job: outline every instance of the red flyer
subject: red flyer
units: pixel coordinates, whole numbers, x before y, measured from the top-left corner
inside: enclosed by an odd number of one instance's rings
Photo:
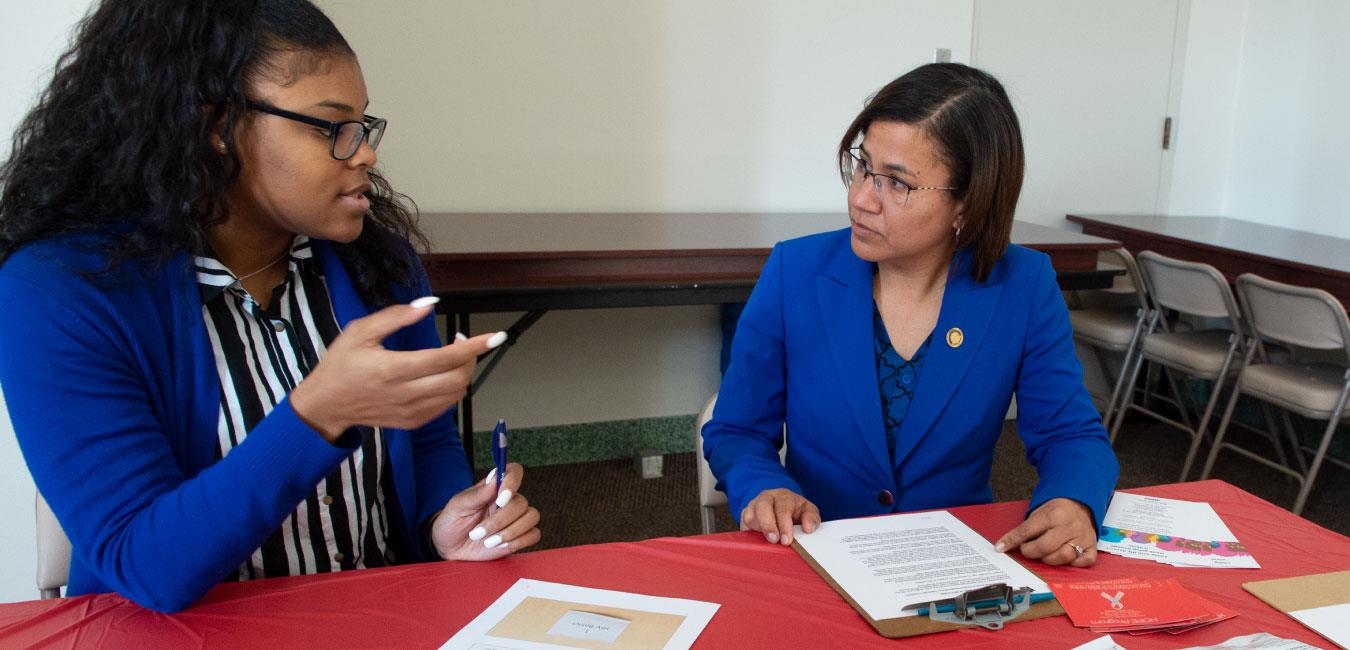
[[[1071,583],[1048,583],[1075,626],[1086,627],[1098,632],[1110,632],[1193,625],[1216,618],[1216,612],[1207,606],[1208,602],[1188,591],[1173,579],[1158,581],[1140,580],[1136,578]]]

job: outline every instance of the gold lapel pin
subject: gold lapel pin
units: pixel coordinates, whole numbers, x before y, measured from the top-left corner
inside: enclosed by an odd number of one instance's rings
[[[946,334],[946,341],[950,348],[957,348],[961,346],[964,340],[964,335],[961,329],[953,326]]]

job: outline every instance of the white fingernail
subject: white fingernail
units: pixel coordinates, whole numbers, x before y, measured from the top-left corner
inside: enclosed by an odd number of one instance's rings
[[[485,486],[491,484],[496,476],[495,471],[489,471],[483,483]]]
[[[512,496],[512,491],[509,489],[503,489],[499,494],[495,502],[498,508],[503,508],[510,500]]]
[[[454,336],[455,341],[460,342],[466,341],[468,337],[462,333],[456,332]]]
[[[486,534],[485,527],[479,526],[470,531],[469,535],[469,539],[473,541],[477,541],[483,539]]]
[[[999,542],[1001,543],[996,544],[994,548],[995,551],[1001,553],[1006,550],[1006,544]]]
[[[502,539],[500,535],[493,535],[483,541],[483,546],[490,549],[496,547],[502,544]]]
[[[778,543],[778,537],[777,533],[771,532],[766,534],[766,538],[768,542],[774,544]]]
[[[499,331],[487,340],[487,349],[495,349],[504,343],[508,337],[507,333],[503,331]]]
[[[435,296],[425,296],[414,300],[409,303],[409,306],[416,309],[419,309],[432,306],[439,303],[440,299]]]

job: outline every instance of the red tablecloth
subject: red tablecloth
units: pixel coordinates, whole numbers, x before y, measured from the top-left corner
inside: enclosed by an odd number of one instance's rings
[[[489,563],[440,563],[219,585],[192,609],[172,616],[150,612],[112,594],[0,605],[0,647],[112,648],[285,647],[438,647],[520,578],[715,602],[722,605],[695,645],[701,648],[851,648],[888,646],[897,643],[879,636],[789,548],[768,545],[756,533],[723,534],[585,546],[528,553]],[[1242,582],[1350,569],[1350,540],[1225,483],[1213,480],[1132,490],[1142,494],[1209,502],[1263,567],[1259,569],[1186,569],[1103,554],[1092,569],[1053,568],[1032,562],[1026,564],[1047,581],[1174,576],[1195,593],[1241,612],[1240,617],[1180,635],[1116,636],[1129,649],[1213,644],[1235,636],[1263,631],[1329,648],[1331,644],[1241,589]],[[1074,627],[1063,616],[1011,624],[999,632],[972,629],[906,639],[907,645],[951,649],[973,647],[1066,648],[1092,640],[1096,635]],[[1020,521],[1025,501],[952,509],[955,515],[992,541]]]

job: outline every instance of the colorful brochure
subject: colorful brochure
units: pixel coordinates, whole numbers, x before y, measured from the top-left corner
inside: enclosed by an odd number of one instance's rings
[[[1139,559],[1147,559],[1180,567],[1240,568],[1261,568],[1253,556],[1236,538],[1209,504],[1116,492],[1105,515],[1098,542],[1098,551]]]

